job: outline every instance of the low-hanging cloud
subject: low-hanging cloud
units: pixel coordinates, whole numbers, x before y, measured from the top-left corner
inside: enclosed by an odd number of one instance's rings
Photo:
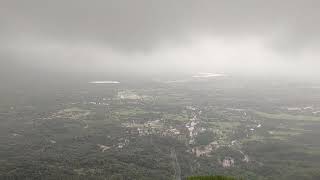
[[[300,72],[315,73],[317,62],[320,38],[320,24],[315,21],[320,18],[320,2],[316,0],[299,1],[301,0],[263,1],[245,0],[241,1],[195,0],[140,0],[136,1],[124,0],[56,1],[44,1],[36,0],[24,1],[10,0],[1,2],[0,9],[0,22],[2,26],[0,33],[0,47],[5,57],[1,58],[2,67],[6,66],[9,58],[21,66],[35,66],[39,68],[50,68],[58,70],[91,71],[116,71],[120,72],[131,71],[135,72],[148,71],[212,71],[248,72],[257,73],[263,71],[267,73],[274,71],[285,73]]]

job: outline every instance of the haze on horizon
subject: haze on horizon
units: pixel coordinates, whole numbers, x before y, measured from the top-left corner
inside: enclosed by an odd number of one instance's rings
[[[127,74],[170,73],[194,73],[198,72],[229,73],[252,75],[283,75],[288,76],[319,77],[320,37],[320,24],[316,22],[320,19],[320,1],[314,0],[274,0],[262,1],[246,0],[236,1],[226,0],[222,1],[214,0],[140,0],[136,1],[128,0],[87,0],[79,1],[73,0],[65,1],[59,0],[51,1],[31,0],[27,1],[11,0],[0,1],[0,70],[2,75],[14,79],[17,72],[25,72],[40,73],[46,72],[61,73],[65,72],[84,73],[91,73],[95,72]]]

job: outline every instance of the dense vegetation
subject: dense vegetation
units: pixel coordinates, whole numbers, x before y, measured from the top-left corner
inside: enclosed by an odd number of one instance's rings
[[[236,178],[224,176],[195,176],[191,177],[188,177],[187,180],[237,180]]]
[[[142,83],[138,85],[128,83],[100,86],[84,84],[65,86],[61,89],[55,89],[51,86],[47,87],[18,90],[14,93],[1,94],[0,109],[0,179],[30,179],[34,180],[47,179],[158,179],[162,180],[173,179],[185,179],[190,176],[213,175],[217,174],[243,178],[247,180],[290,180],[294,179],[313,180],[320,180],[320,121],[314,120],[320,116],[320,96],[318,91],[308,90],[304,83],[303,88],[292,86],[288,87],[283,83],[273,87],[250,82],[244,86],[245,82],[224,79],[222,80],[181,83]],[[290,110],[290,106],[299,106],[298,110]]]

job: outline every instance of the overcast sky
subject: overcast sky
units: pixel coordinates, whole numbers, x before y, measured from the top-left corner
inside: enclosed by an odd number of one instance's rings
[[[29,69],[58,72],[117,72],[121,73],[162,72],[198,72],[266,74],[292,74],[320,76],[319,70],[320,66],[320,0],[314,0],[146,0],[26,0],[0,0],[0,71],[5,72],[12,72],[19,70]]]

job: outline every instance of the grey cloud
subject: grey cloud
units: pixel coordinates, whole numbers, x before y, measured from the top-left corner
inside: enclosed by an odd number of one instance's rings
[[[18,0],[2,0],[0,4],[0,51],[2,55],[0,61],[0,68],[8,73],[16,71],[24,71],[27,67],[36,73],[35,69],[45,71],[91,72],[98,71],[128,72],[205,71],[266,73],[289,73],[315,74],[319,56],[320,26],[317,22],[320,17],[320,1],[316,0],[193,0],[58,0],[51,1],[35,0],[22,1]]]
[[[1,2],[1,21],[5,26],[8,36],[16,36],[15,31],[23,36],[29,33],[41,34],[45,36],[72,41],[96,41],[108,44],[115,48],[123,50],[149,50],[163,41],[179,41],[195,34],[208,34],[214,36],[267,36],[275,44],[280,44],[276,48],[286,48],[304,46],[319,38],[320,24],[315,22],[320,18],[319,8],[320,2],[316,0],[276,0],[261,1],[257,0],[243,0],[239,1],[229,0],[178,0],[174,1],[170,0],[101,0],[79,1],[74,0],[64,1],[60,0],[52,1],[31,0],[27,1],[10,0]]]

